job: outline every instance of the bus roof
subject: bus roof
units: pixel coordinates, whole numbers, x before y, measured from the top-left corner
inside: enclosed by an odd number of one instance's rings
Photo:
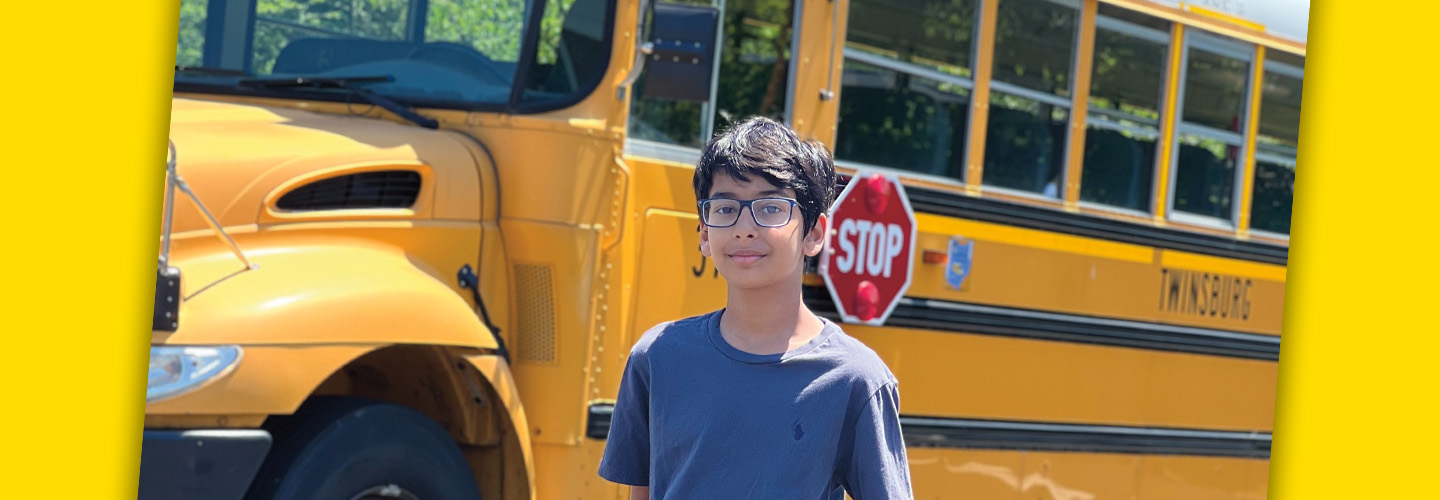
[[[1261,25],[1266,33],[1298,41],[1303,44],[1307,41],[1310,0],[1145,0],[1153,3],[1183,10],[1192,7],[1203,9],[1242,20]]]

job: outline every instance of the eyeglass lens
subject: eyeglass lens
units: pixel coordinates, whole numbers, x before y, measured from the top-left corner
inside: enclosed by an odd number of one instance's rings
[[[783,199],[758,199],[749,202],[750,208],[756,223],[761,226],[772,227],[783,226],[789,222],[791,215],[790,201]],[[703,210],[706,217],[706,223],[711,226],[724,227],[732,225],[738,222],[742,206],[747,204],[736,200],[722,199],[706,201]]]

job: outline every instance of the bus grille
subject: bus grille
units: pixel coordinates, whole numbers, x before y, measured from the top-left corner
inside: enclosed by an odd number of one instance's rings
[[[304,185],[291,191],[280,198],[276,203],[277,209],[297,211],[356,209],[383,208],[409,208],[416,202],[421,186],[421,177],[418,172],[406,170],[393,170],[351,174],[322,180]]]
[[[514,269],[515,273],[518,329],[516,355],[519,362],[551,363],[555,361],[556,347],[552,273],[549,266],[517,264]]]

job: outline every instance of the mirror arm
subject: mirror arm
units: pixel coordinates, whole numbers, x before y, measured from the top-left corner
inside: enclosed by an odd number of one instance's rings
[[[636,53],[634,63],[628,74],[618,88],[617,93],[617,99],[624,100],[627,96],[630,89],[638,79],[640,74],[644,68],[646,57],[653,52],[653,44],[645,40],[644,31],[645,17],[649,7],[650,0],[640,0],[635,33],[636,47]]]

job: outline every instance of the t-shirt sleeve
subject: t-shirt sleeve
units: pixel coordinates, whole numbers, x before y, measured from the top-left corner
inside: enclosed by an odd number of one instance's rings
[[[905,447],[900,429],[898,389],[893,383],[877,391],[856,418],[851,452],[844,476],[844,487],[854,500],[881,500],[912,499],[913,495]]]
[[[649,486],[650,452],[649,414],[649,368],[645,352],[637,350],[632,352],[623,375],[599,472],[600,476],[610,481],[633,486]]]

